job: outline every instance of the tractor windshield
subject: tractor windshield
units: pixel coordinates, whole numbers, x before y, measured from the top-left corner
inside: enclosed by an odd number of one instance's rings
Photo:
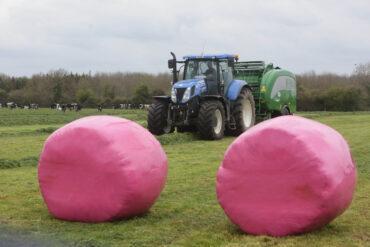
[[[217,69],[216,64],[214,61],[208,60],[188,60],[186,63],[184,78],[185,80],[188,79],[192,79],[202,77],[206,77],[210,79],[216,79],[217,77]]]

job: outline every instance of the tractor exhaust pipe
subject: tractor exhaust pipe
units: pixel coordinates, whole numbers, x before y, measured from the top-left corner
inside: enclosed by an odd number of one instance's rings
[[[172,69],[173,77],[173,83],[176,83],[178,81],[177,66],[177,62],[176,55],[172,52],[170,52],[171,55],[173,59],[169,60],[168,63],[170,69]]]

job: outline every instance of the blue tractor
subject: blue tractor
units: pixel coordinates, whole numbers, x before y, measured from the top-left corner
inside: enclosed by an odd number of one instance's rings
[[[234,79],[234,66],[238,59],[238,55],[223,54],[217,55],[185,56],[183,61],[178,61],[174,53],[170,52],[173,58],[168,61],[168,67],[172,70],[173,78],[171,96],[154,96],[154,103],[150,105],[148,115],[148,128],[150,132],[156,135],[161,135],[173,132],[175,129],[179,132],[192,131],[197,131],[202,139],[216,140],[223,138],[225,133],[232,135],[238,135],[254,125],[256,116],[255,111],[255,103],[252,92],[252,88],[243,80]],[[181,69],[177,69],[178,64],[182,64]],[[179,79],[180,74],[183,78]]]

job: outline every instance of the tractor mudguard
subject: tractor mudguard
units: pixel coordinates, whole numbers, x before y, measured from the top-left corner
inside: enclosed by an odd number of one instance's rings
[[[242,88],[247,85],[249,84],[243,80],[233,80],[229,85],[226,93],[227,99],[232,101],[236,100],[240,93]]]
[[[153,98],[159,101],[161,101],[169,103],[171,102],[171,97],[169,96],[153,96]]]

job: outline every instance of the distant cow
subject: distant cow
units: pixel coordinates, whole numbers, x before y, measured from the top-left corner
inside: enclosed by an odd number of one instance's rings
[[[71,112],[74,108],[74,104],[72,103],[68,103],[67,105],[66,103],[66,108],[68,108]]]
[[[67,105],[66,104],[62,104],[61,107],[61,109],[64,113],[66,111],[67,107]]]
[[[82,109],[82,105],[81,105],[77,103],[69,103],[71,104],[67,104],[68,109],[71,110],[80,111]]]
[[[8,108],[13,109],[17,108],[17,104],[13,102],[9,102],[6,104]]]
[[[80,111],[81,109],[82,111],[82,105],[80,104],[76,104],[75,107],[76,112]]]
[[[34,103],[30,104],[29,107],[30,109],[34,109],[35,110],[39,108],[39,105]]]

